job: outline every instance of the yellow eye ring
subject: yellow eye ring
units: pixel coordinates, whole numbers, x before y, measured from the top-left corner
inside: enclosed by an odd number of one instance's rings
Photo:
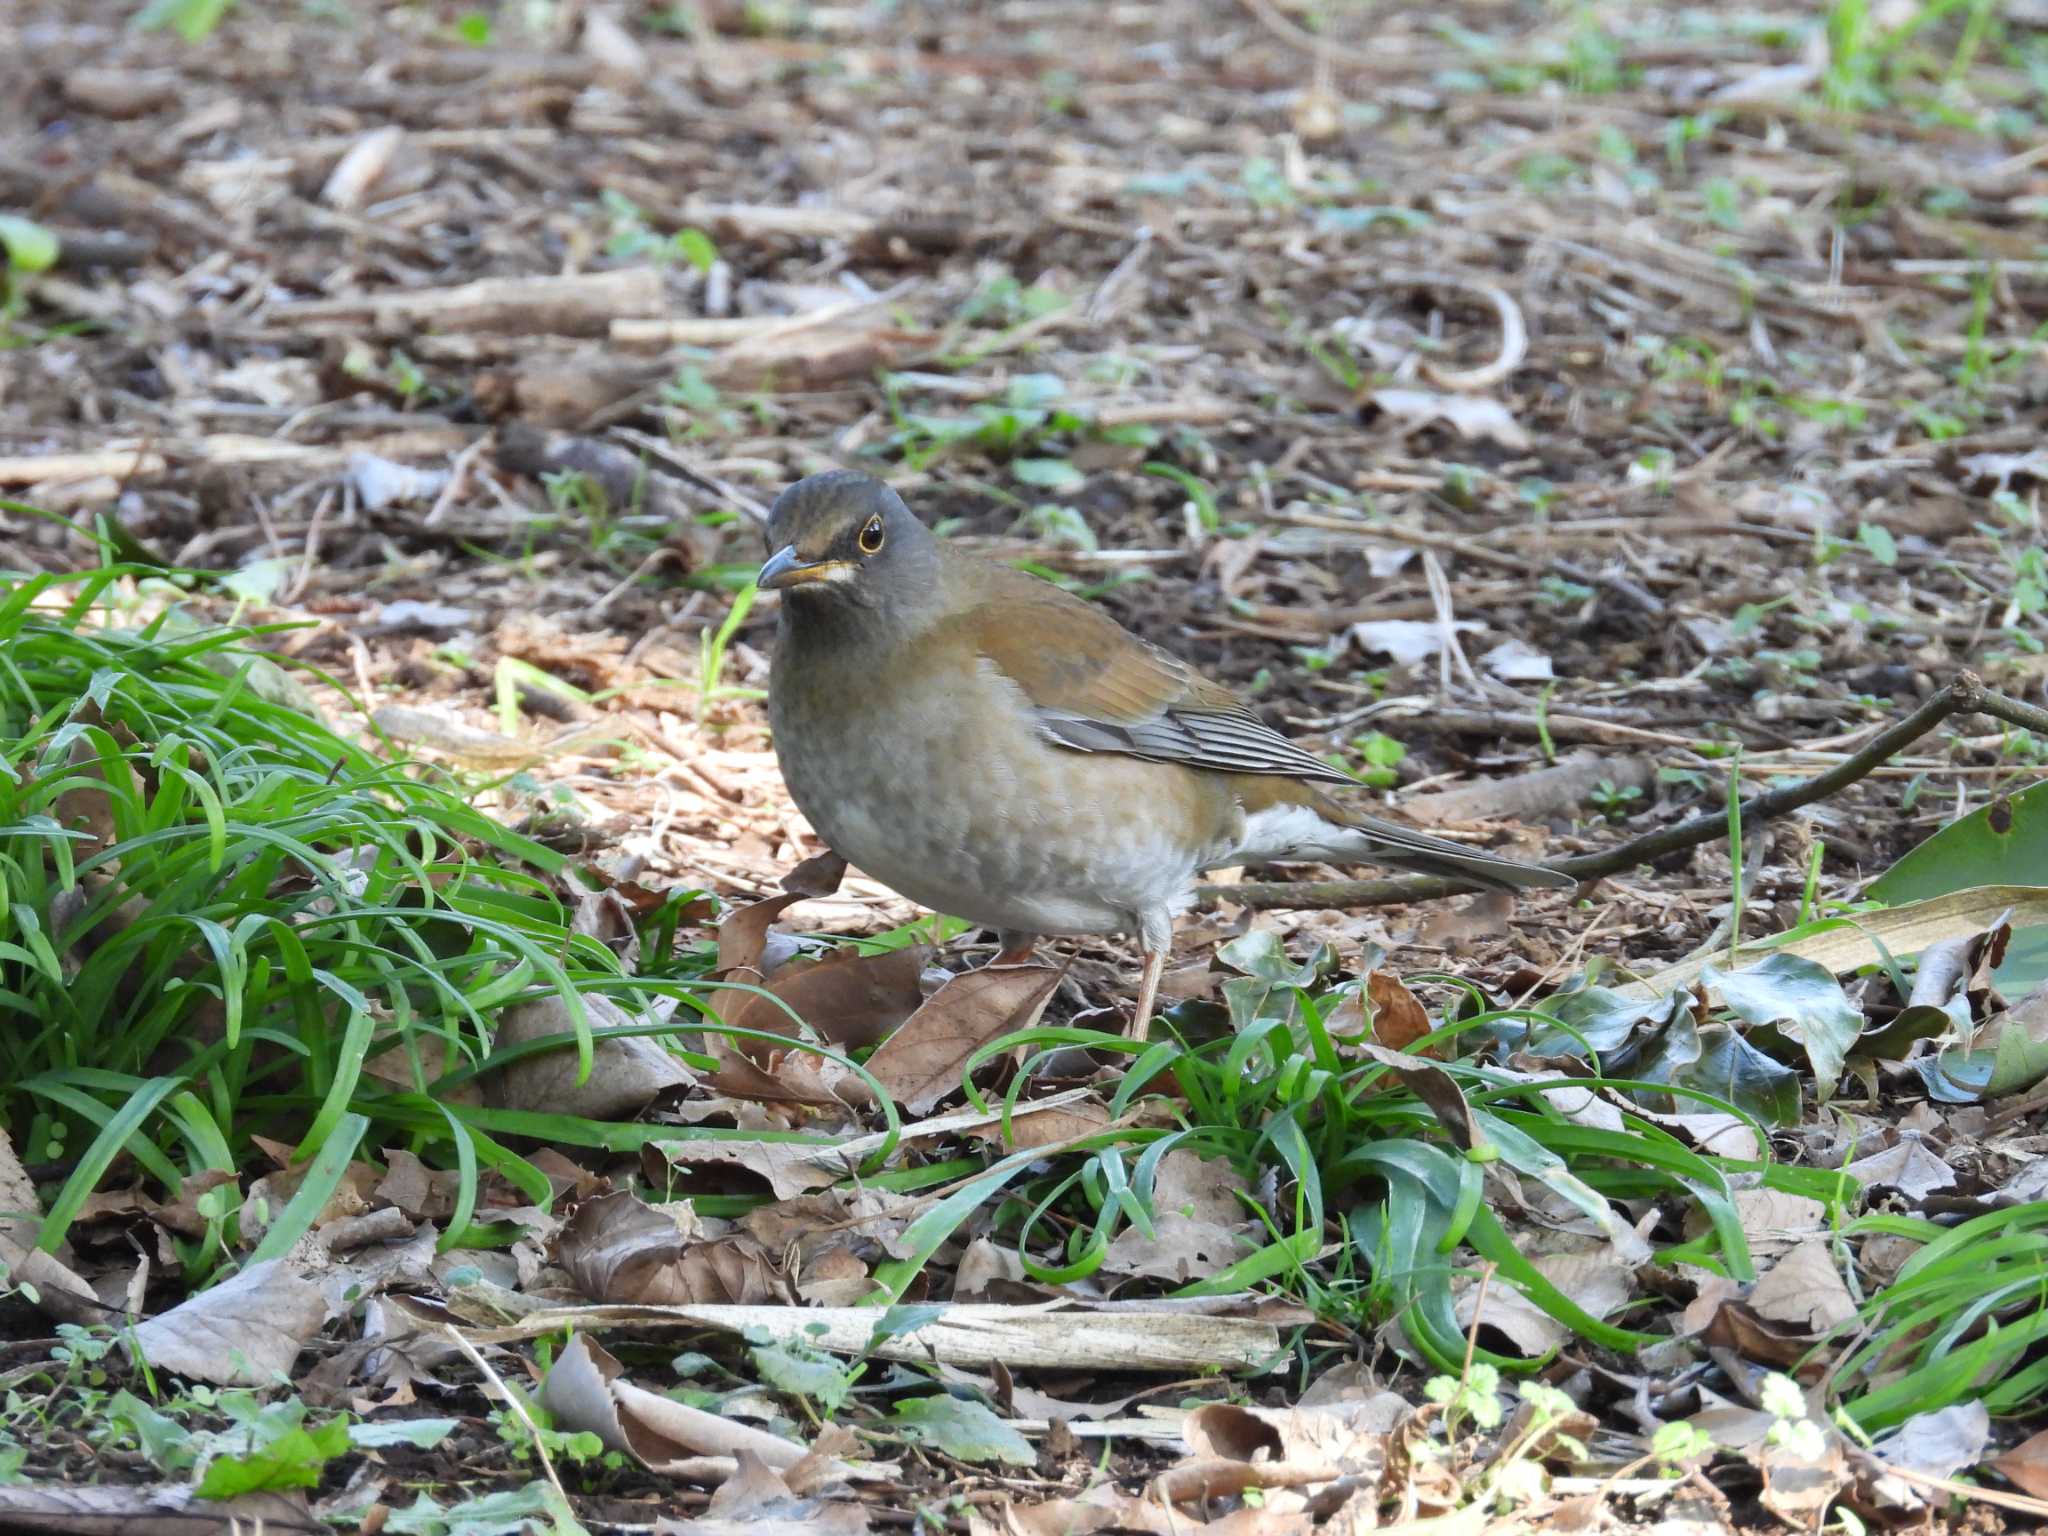
[[[861,551],[866,554],[871,555],[878,553],[883,547],[885,534],[883,520],[877,516],[869,519],[862,527],[858,536],[858,544]]]

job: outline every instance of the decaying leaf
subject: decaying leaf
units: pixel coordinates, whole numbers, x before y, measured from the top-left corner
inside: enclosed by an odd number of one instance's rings
[[[845,1176],[850,1167],[830,1154],[834,1150],[796,1143],[724,1139],[649,1142],[641,1149],[642,1174],[656,1190],[671,1188],[684,1195],[735,1194],[767,1194],[780,1201],[824,1188]]]
[[[1826,1241],[1814,1237],[1797,1243],[1777,1259],[1755,1285],[1748,1298],[1750,1308],[1764,1321],[1816,1335],[1854,1318],[1857,1310]]]
[[[280,1258],[251,1265],[166,1312],[137,1324],[131,1334],[144,1357],[157,1369],[217,1385],[267,1387],[279,1373],[288,1373],[300,1352],[324,1325],[331,1311],[327,1291]]]
[[[654,1036],[614,1036],[593,1041],[589,1078],[577,1083],[579,1056],[573,1042],[575,1023],[567,1000],[554,993],[509,1008],[499,1019],[495,1039],[499,1048],[552,1037],[565,1041],[560,1047],[522,1057],[483,1077],[485,1101],[493,1107],[551,1112],[600,1120],[634,1119],[660,1093],[694,1084],[695,1076]],[[602,1029],[653,1025],[673,1006],[645,1015],[631,1014],[608,997],[591,992],[580,998],[591,1028]]]
[[[1178,1284],[1215,1274],[1242,1256],[1246,1246],[1239,1239],[1255,1227],[1235,1193],[1245,1188],[1226,1160],[1207,1160],[1178,1147],[1160,1160],[1154,1184],[1151,1236],[1132,1225],[1111,1240],[1102,1269],[1115,1274],[1156,1276]]]
[[[609,1449],[626,1452],[651,1472],[696,1482],[721,1483],[735,1474],[742,1451],[780,1472],[795,1468],[809,1452],[807,1447],[627,1382],[621,1363],[586,1336],[579,1333],[557,1359],[542,1386],[541,1400],[561,1429],[596,1433]]]
[[[779,969],[766,988],[767,995],[751,992],[728,993],[723,1015],[727,1023],[746,1028],[794,1035],[800,1020],[821,1039],[841,1048],[855,1049],[870,1046],[903,1023],[924,1001],[919,981],[932,952],[928,946],[911,946],[872,955],[848,948],[813,962],[793,962]],[[758,1042],[740,1041],[735,1046],[759,1061],[768,1048]]]
[[[793,1300],[793,1289],[766,1249],[750,1237],[703,1238],[697,1235],[693,1217],[682,1220],[623,1191],[583,1203],[564,1227],[557,1241],[557,1260],[583,1294],[597,1301],[660,1304],[752,1304]]]
[[[960,1072],[971,1054],[992,1039],[1033,1026],[1060,982],[1061,972],[1048,966],[986,967],[953,977],[874,1052],[865,1065],[894,1099],[912,1113],[925,1114],[943,1098],[960,1089]]]

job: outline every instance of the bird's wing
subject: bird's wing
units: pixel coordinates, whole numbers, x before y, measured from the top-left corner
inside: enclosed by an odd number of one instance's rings
[[[1105,613],[1038,578],[1004,570],[988,579],[980,600],[957,620],[975,651],[1024,691],[1047,738],[1071,750],[1120,754],[1229,773],[1274,775],[1350,785],[1357,781],[1268,728],[1229,691],[1199,676],[1186,663],[1130,634]]]

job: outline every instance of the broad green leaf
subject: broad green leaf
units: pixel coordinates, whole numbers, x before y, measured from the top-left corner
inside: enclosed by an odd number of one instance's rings
[[[1024,1436],[980,1403],[940,1395],[900,1400],[893,1407],[894,1422],[907,1438],[928,1445],[954,1458],[976,1464],[998,1462],[1018,1466],[1036,1466],[1037,1455]]]
[[[1073,492],[1086,484],[1086,476],[1071,462],[1063,459],[1041,458],[1021,458],[1012,463],[1012,470],[1018,480],[1031,486],[1063,492]]]
[[[1867,895],[1893,906],[1988,886],[2048,887],[2048,780],[1988,805],[1944,827],[1906,854],[1868,888]],[[2016,910],[2011,941],[1994,978],[2002,990],[2017,997],[2048,980],[2048,910],[2037,910],[2029,920]]]
[[[219,1456],[207,1465],[196,1490],[199,1498],[223,1500],[266,1489],[318,1486],[327,1462],[349,1451],[350,1433],[345,1415],[312,1429],[293,1428],[253,1450]]]
[[[2030,1089],[2048,1077],[2048,1039],[2041,1038],[2041,1027],[2048,1019],[2048,1008],[2030,1004],[2002,1017],[1995,1023],[1998,1031],[1991,1074],[1984,1086],[1984,1098],[1999,1098]]]
[[[1895,566],[1898,558],[1897,545],[1890,531],[1881,524],[1863,522],[1858,529],[1858,540],[1877,562],[1886,567]]]
[[[1726,1005],[1751,1025],[1773,1027],[1803,1048],[1814,1073],[1816,1096],[1823,1104],[1832,1096],[1850,1047],[1863,1029],[1863,1016],[1826,967],[1794,955],[1778,953],[1738,972],[1724,972],[1710,964],[1702,975],[1707,984],[1718,991]]]
[[[834,1359],[801,1347],[770,1343],[753,1348],[751,1354],[754,1366],[763,1382],[781,1392],[811,1400],[829,1417],[843,1404],[852,1384],[851,1374]]]
[[[688,226],[674,234],[673,243],[678,253],[693,267],[701,273],[708,273],[718,260],[718,250],[710,236],[700,229]]]
[[[1774,953],[1790,953],[1814,961],[1839,976],[1883,961],[1886,953],[1899,958],[1915,956],[1937,941],[1978,936],[2003,916],[2013,924],[2016,948],[2024,930],[2048,924],[2048,882],[2029,885],[1991,885],[1958,890],[1852,916],[1822,919],[1740,947],[1739,957],[1746,960]],[[1688,959],[1616,990],[1629,997],[1659,996],[1695,981],[1714,957]],[[2048,865],[2031,872],[2037,883],[2048,879]]]
[[[1735,1030],[1714,1029],[1703,1035],[1698,1059],[1668,1077],[1672,1084],[1719,1096],[1759,1120],[1784,1125],[1798,1123],[1801,1098],[1798,1074],[1753,1046]]]

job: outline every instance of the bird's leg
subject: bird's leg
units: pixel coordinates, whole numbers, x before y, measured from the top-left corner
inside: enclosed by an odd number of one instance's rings
[[[1173,922],[1170,909],[1158,909],[1140,915],[1137,925],[1144,961],[1136,1007],[1126,1031],[1127,1037],[1136,1040],[1145,1038],[1156,1003],[1162,974],[1172,946]]]
[[[1166,948],[1152,948],[1148,946],[1144,953],[1144,963],[1135,1010],[1126,1029],[1126,1036],[1136,1041],[1145,1037],[1156,1003],[1162,975],[1168,955]]]
[[[999,952],[989,963],[993,965],[1021,965],[1029,962],[1040,936],[1035,934],[1010,930],[998,930]]]

